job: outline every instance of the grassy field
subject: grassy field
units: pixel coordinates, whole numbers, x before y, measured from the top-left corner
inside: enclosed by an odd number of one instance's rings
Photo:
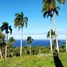
[[[5,59],[1,60],[0,61],[0,67],[55,67],[53,57],[51,55],[45,54],[45,56],[41,56],[41,57],[36,55],[32,56],[34,55],[29,56],[17,57],[10,58],[3,60]],[[67,67],[67,53],[61,53],[60,52],[59,57],[61,61],[64,66],[65,67]]]

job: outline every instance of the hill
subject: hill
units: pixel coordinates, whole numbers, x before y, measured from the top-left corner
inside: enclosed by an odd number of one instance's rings
[[[52,56],[50,54],[46,54],[43,56],[32,55],[20,57],[15,57],[6,59],[0,60],[0,67],[55,67],[54,61]],[[60,59],[64,67],[67,67],[67,53],[60,53],[59,55],[59,59]]]

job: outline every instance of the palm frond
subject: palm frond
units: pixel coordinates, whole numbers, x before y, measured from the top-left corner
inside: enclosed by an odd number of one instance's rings
[[[26,17],[24,17],[24,21],[26,25],[25,27],[27,27],[28,18]]]
[[[44,19],[48,13],[46,10],[43,14]]]
[[[56,0],[59,2],[57,3],[64,4],[65,4],[66,0]]]
[[[11,26],[9,26],[10,34],[12,34],[12,30]]]

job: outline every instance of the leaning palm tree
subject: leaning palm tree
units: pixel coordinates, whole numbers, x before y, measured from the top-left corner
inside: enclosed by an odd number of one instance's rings
[[[31,44],[33,40],[32,37],[28,36],[27,39],[27,44],[29,44],[30,48],[30,56],[31,54]]]
[[[27,26],[28,18],[26,17],[24,17],[24,13],[23,12],[15,14],[15,16],[16,16],[14,20],[14,24],[15,28],[19,27],[17,28],[21,29],[21,36],[20,49],[20,58],[22,55],[22,45],[23,33],[23,28],[25,23],[27,28]]]
[[[8,22],[3,22],[2,27],[1,25],[1,30],[4,31],[5,31],[6,35],[6,45],[8,41],[8,33],[12,34],[12,30],[11,26],[9,26]],[[5,58],[7,58],[7,44],[5,47]]]

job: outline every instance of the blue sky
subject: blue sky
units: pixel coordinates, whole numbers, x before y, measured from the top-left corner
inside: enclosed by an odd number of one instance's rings
[[[42,0],[0,0],[0,27],[3,21],[7,21],[9,24],[10,25],[12,26],[13,30],[13,34],[8,36],[11,37],[12,36],[16,39],[20,39],[21,38],[20,34],[21,36],[21,31],[18,31],[18,29],[15,29],[14,26],[14,21],[15,15],[14,17],[15,13],[21,13],[19,12],[23,11],[25,16],[28,17],[29,21],[28,19],[28,25],[26,29],[25,27],[23,33],[27,33],[29,34],[27,35],[24,34],[23,39],[26,39],[27,37],[28,36],[32,36],[34,40],[35,39],[46,39],[46,35],[50,28],[50,22],[49,24],[50,20],[51,19],[47,18],[44,19],[41,12],[42,6]],[[59,12],[59,16],[57,17],[56,18],[56,27],[58,35],[58,39],[65,39],[65,35],[67,27],[67,3],[64,5],[60,6],[60,8],[61,8]],[[52,29],[54,29],[54,21],[52,21]],[[33,34],[34,33],[36,34]]]

